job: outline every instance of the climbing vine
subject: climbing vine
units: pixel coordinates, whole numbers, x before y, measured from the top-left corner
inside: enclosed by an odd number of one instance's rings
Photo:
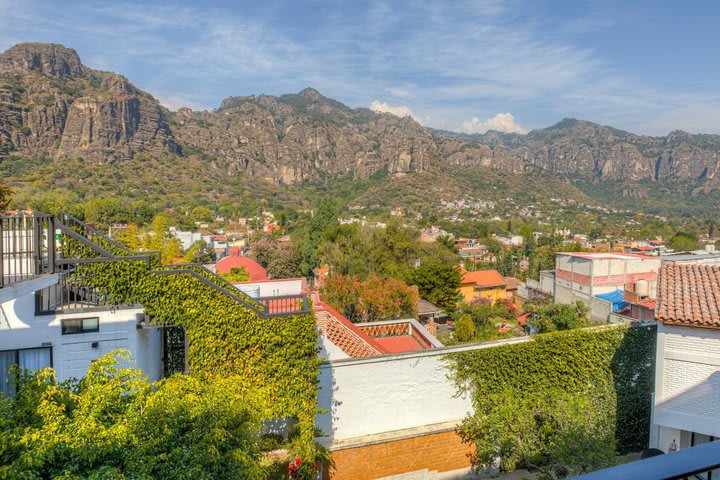
[[[647,446],[650,422],[651,396],[653,389],[656,328],[652,326],[622,326],[578,329],[538,335],[531,341],[457,353],[449,356],[452,374],[460,392],[470,394],[474,410],[463,422],[459,430],[462,437],[476,446],[473,462],[478,467],[489,466],[499,457],[504,469],[557,462],[559,458],[568,463],[562,466],[566,474],[570,465],[583,469],[602,468],[599,456],[612,459],[615,455],[641,450]],[[607,454],[597,451],[604,448]]]
[[[72,281],[80,285],[90,285],[103,292],[107,303],[141,304],[156,324],[184,327],[188,339],[188,361],[191,374],[203,377],[222,376],[238,377],[236,384],[247,398],[252,398],[265,419],[297,418],[299,430],[298,450],[310,470],[315,458],[315,416],[317,412],[317,378],[321,361],[317,354],[317,337],[313,315],[307,314],[263,319],[251,309],[188,274],[159,274],[153,272],[164,268],[154,256],[149,264],[144,260],[119,259],[114,261],[77,265]],[[93,250],[74,239],[66,238],[63,242],[63,253],[68,257],[83,258],[99,256]],[[94,237],[93,241],[115,255],[127,257],[131,254],[100,238]],[[248,298],[248,304],[260,307]]]

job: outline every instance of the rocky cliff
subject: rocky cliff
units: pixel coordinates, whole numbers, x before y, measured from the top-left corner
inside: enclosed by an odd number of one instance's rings
[[[534,130],[526,135],[494,133],[470,136],[426,129],[409,117],[401,118],[364,109],[352,109],[309,88],[299,93],[276,97],[266,95],[228,98],[214,111],[193,112],[185,107],[174,113],[163,110],[155,99],[115,73],[101,72],[85,67],[74,50],[51,44],[18,44],[0,55],[0,159],[7,155],[82,159],[99,163],[127,160],[142,152],[154,156],[174,154],[203,159],[231,176],[245,174],[280,184],[339,178],[368,178],[376,174],[400,177],[416,172],[434,172],[481,167],[517,174],[539,169],[592,182],[621,182],[627,185],[641,180],[690,182],[711,189],[720,186],[720,135],[693,135],[675,130],[665,137],[642,136],[583,121],[567,119],[549,128]]]
[[[595,181],[684,180],[720,183],[720,135],[694,135],[677,130],[664,137],[642,136],[585,121],[566,119],[548,128],[534,130],[525,135],[490,132],[483,135],[467,136],[450,135],[442,132],[435,132],[435,138],[440,148],[440,153],[453,164],[493,166],[505,171],[517,173],[537,168],[564,175],[575,176]]]
[[[409,117],[400,118],[387,114],[378,114],[366,109],[352,109],[338,102],[325,97],[315,90],[308,88],[299,93],[277,97],[269,96],[232,97],[224,100],[217,111],[192,112],[188,108],[178,111],[172,124],[173,130],[181,143],[192,151],[196,149],[214,158],[229,160],[236,169],[276,182],[291,184],[305,180],[347,176],[355,178],[367,178],[379,171],[385,171],[394,177],[427,170],[437,163],[436,146],[429,132]]]
[[[0,156],[12,153],[40,157],[63,157],[82,158],[89,161],[104,162],[128,159],[142,151],[157,155],[180,152],[157,101],[131,84],[123,77],[117,74],[97,71],[84,66],[75,51],[59,45],[29,43],[16,45],[0,55]]]

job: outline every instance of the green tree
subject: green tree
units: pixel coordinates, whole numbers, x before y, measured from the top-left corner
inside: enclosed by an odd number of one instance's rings
[[[468,342],[474,339],[476,327],[470,314],[465,313],[460,315],[458,319],[455,324],[454,338],[460,342]]]
[[[417,314],[418,296],[418,291],[416,287],[412,287],[399,280],[391,278],[385,279],[375,276],[370,276],[365,280],[361,280],[356,276],[340,275],[335,274],[330,277],[321,290],[323,300],[344,314],[350,321],[357,322],[372,321],[413,317]]]
[[[564,478],[611,466],[616,462],[614,427],[606,408],[599,402],[593,402],[587,395],[571,395],[560,390],[552,390],[531,399],[518,395],[512,391],[490,394],[488,411],[477,412],[464,422],[460,435],[476,444],[477,448],[472,461],[477,467],[489,467],[499,458],[501,471],[510,471],[520,468],[526,468],[540,473],[550,479]]]
[[[0,212],[4,212],[8,207],[10,203],[12,198],[13,192],[10,188],[5,185],[0,184]]]
[[[589,309],[583,302],[577,302],[573,304],[556,304],[552,303],[544,304],[525,304],[524,309],[532,314],[528,322],[529,324],[537,329],[539,333],[543,333],[561,330],[568,330],[588,326],[590,322],[587,317]]]
[[[161,252],[161,255],[163,263],[170,263],[182,256],[182,246],[179,240],[170,234],[168,229],[170,225],[170,218],[164,214],[159,214],[154,217],[150,227],[150,231],[145,234],[143,238],[143,246],[145,250]]]
[[[228,281],[234,283],[244,282],[250,280],[250,276],[247,270],[243,267],[231,267],[230,271],[225,273],[219,273],[219,275]]]
[[[420,296],[450,313],[454,311],[458,301],[458,289],[461,279],[460,271],[454,266],[443,263],[436,262],[432,263],[424,263],[414,270],[410,276],[409,284],[413,285],[417,285]]]
[[[184,260],[189,263],[208,264],[214,263],[216,261],[217,255],[215,251],[208,243],[203,240],[199,240],[194,242],[185,254]]]
[[[93,363],[83,379],[57,383],[52,369],[41,370],[32,374],[15,372],[18,390],[16,398],[0,398],[0,417],[2,448],[0,452],[0,478],[169,478],[186,479],[263,478],[255,436],[259,431],[259,422],[249,411],[249,400],[240,395],[242,382],[234,378],[214,378],[208,381],[191,375],[177,375],[153,384],[148,383],[141,371],[126,367],[131,360],[127,352],[116,351]]]
[[[193,222],[204,223],[208,223],[214,221],[214,215],[212,211],[208,208],[204,206],[196,206],[191,212],[191,219]]]
[[[89,199],[84,205],[84,217],[87,222],[104,225],[108,225],[112,223],[125,222],[130,219],[131,215],[125,203],[116,198],[96,198]]]
[[[690,251],[695,250],[699,248],[699,240],[696,234],[685,232],[677,232],[670,240],[670,244],[673,249],[678,252],[683,251]]]

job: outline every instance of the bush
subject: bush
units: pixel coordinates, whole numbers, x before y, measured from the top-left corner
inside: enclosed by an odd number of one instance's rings
[[[535,336],[532,341],[457,353],[449,355],[452,375],[460,393],[470,393],[474,410],[463,422],[459,430],[463,440],[474,444],[473,464],[478,468],[490,467],[499,457],[501,469],[529,468],[540,471],[553,478],[580,473],[609,465],[615,455],[641,450],[647,445],[650,422],[651,396],[653,390],[655,341],[656,327],[621,327],[578,329]]]
[[[455,327],[454,338],[461,342],[468,342],[474,339],[476,329],[471,316],[467,313],[460,316],[456,323]]]
[[[0,478],[169,478],[186,479],[263,478],[255,436],[261,424],[251,411],[254,399],[242,397],[235,378],[204,380],[194,376],[176,375],[153,384],[148,383],[140,370],[122,367],[131,360],[127,352],[116,351],[93,363],[83,379],[57,383],[52,368],[30,374],[17,372],[17,397],[0,399],[0,423],[2,427],[0,457]]]

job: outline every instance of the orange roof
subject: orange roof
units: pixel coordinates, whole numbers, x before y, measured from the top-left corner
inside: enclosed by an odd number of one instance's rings
[[[666,263],[661,268],[659,273],[656,315],[658,320],[666,324],[693,327],[720,329],[720,267],[713,265],[676,265],[672,263]]]
[[[250,281],[269,280],[266,270],[257,262],[247,257],[239,255],[239,249],[235,250],[231,248],[231,255],[223,258],[216,263],[216,270],[218,274],[229,273],[233,267],[244,268],[248,271]]]
[[[423,350],[423,348],[416,339],[409,335],[405,335],[401,336],[395,336],[373,339],[390,353],[399,353],[412,351]]]
[[[497,270],[484,270],[480,271],[471,271],[464,274],[462,279],[461,284],[466,285],[473,285],[481,287],[492,287],[505,286],[506,282]]]

